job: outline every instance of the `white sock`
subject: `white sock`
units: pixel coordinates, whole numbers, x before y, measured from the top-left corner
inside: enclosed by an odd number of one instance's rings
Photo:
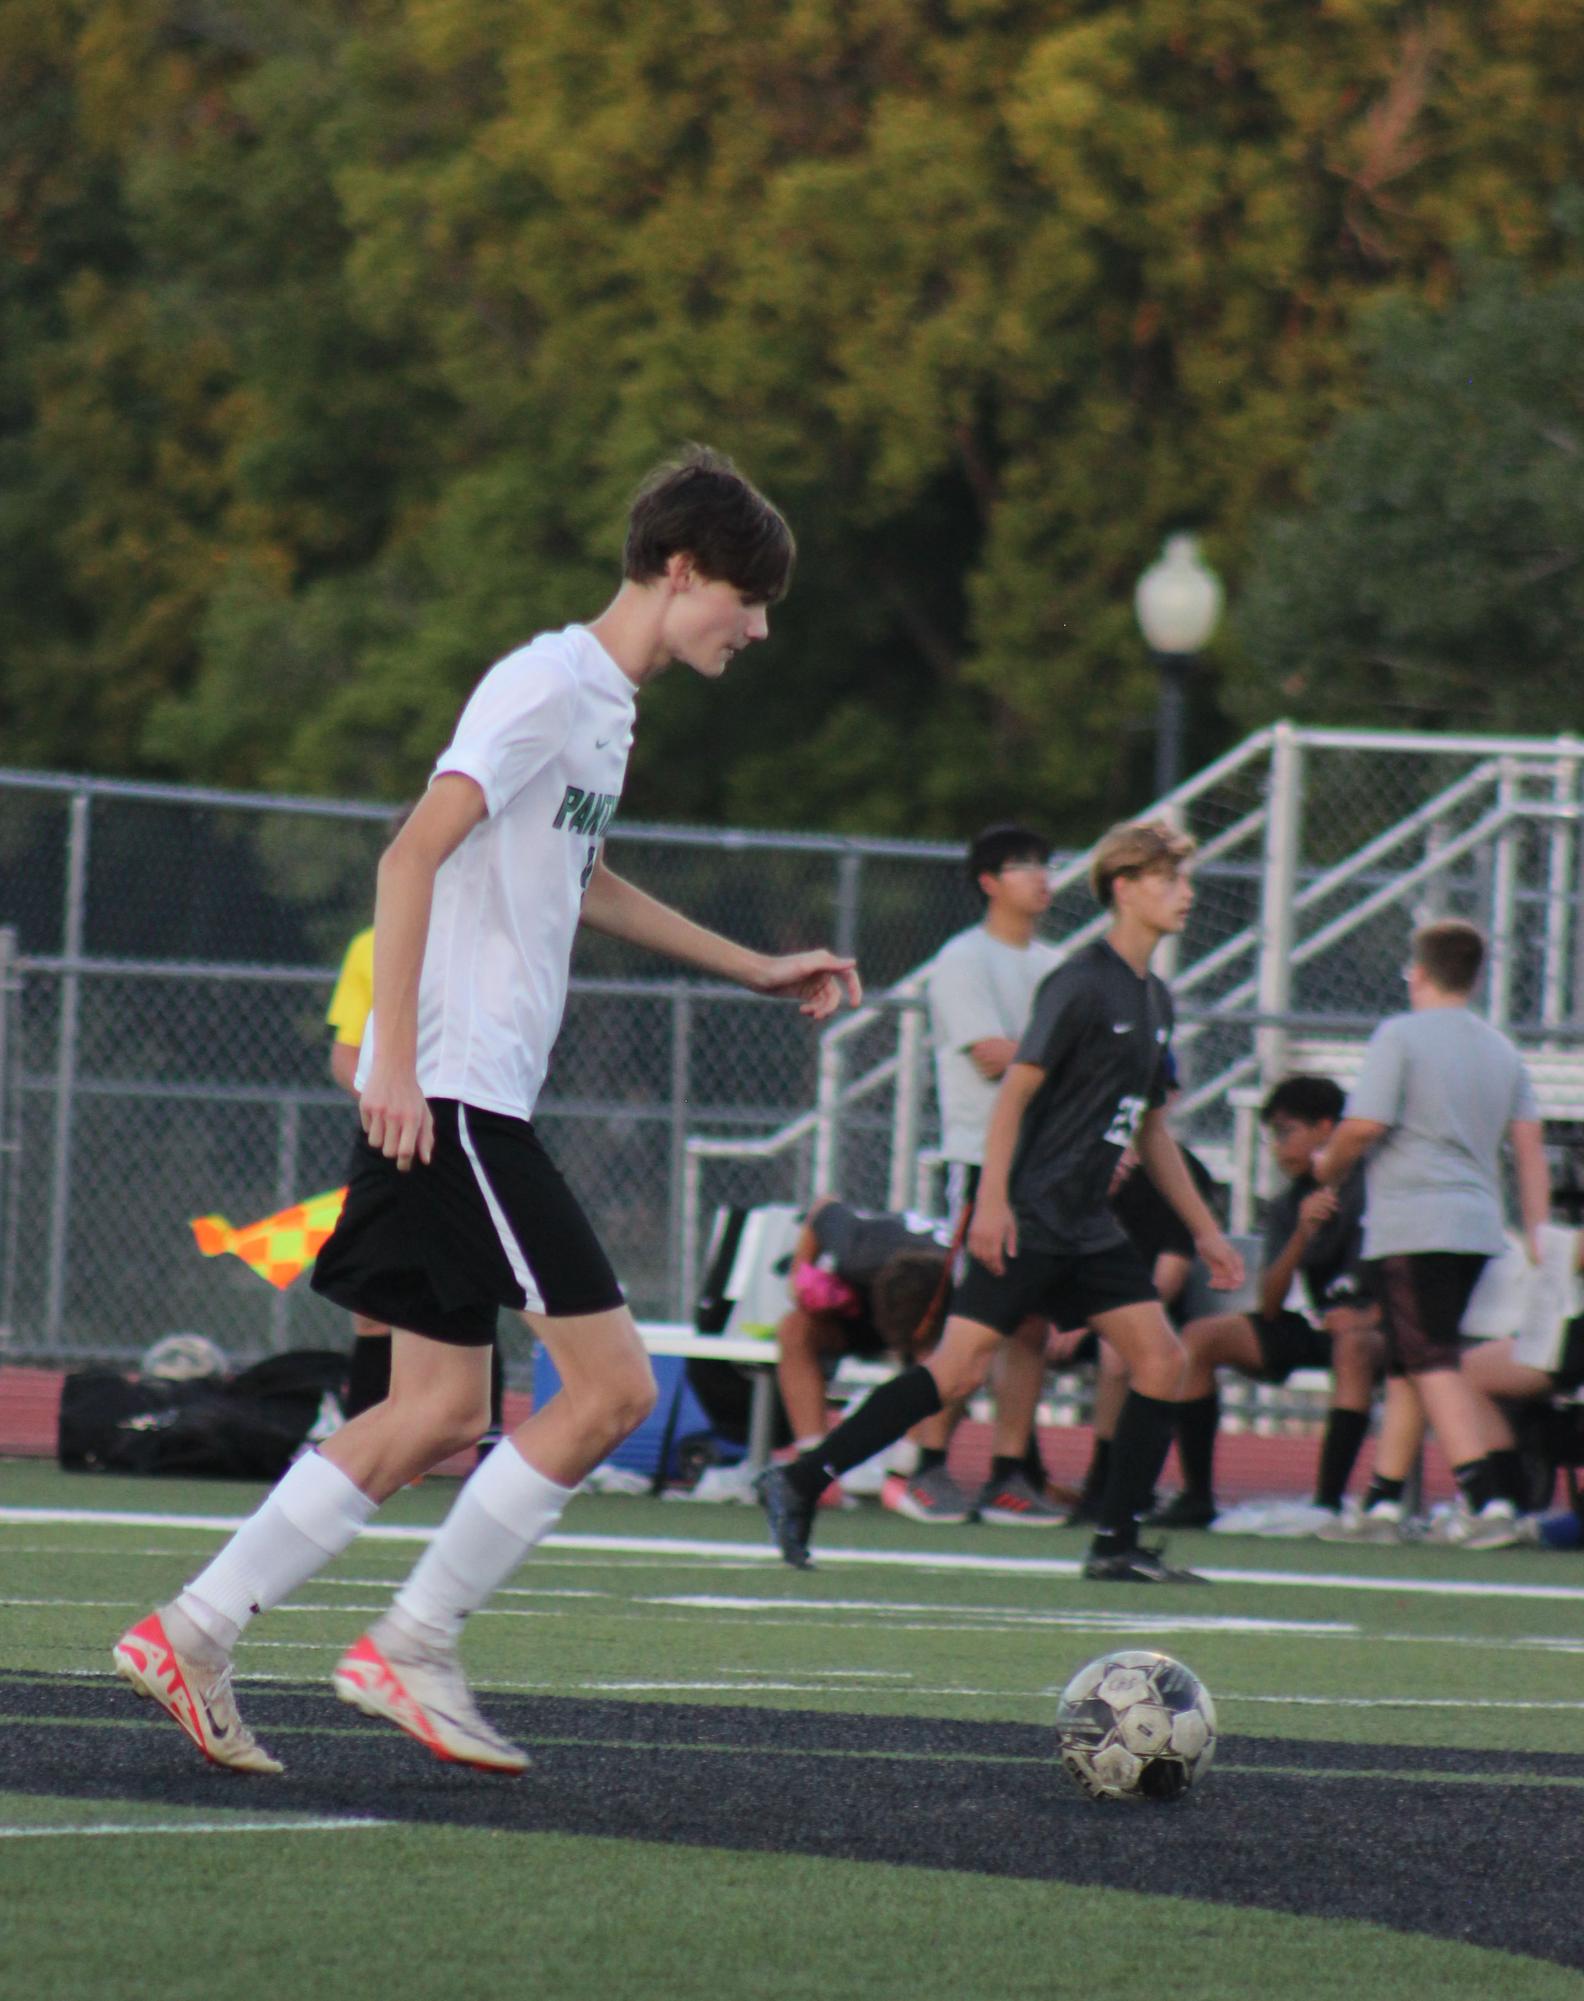
[[[467,1481],[435,1538],[396,1597],[395,1607],[406,1620],[454,1641],[468,1613],[480,1607],[554,1525],[574,1490],[559,1486],[528,1464],[509,1437],[496,1446]]]
[[[180,1595],[176,1605],[202,1631],[229,1652],[252,1616],[277,1604],[351,1543],[377,1505],[336,1465],[316,1451],[305,1454],[292,1465],[265,1501],[218,1555]]]
[[[808,1452],[816,1450],[823,1445],[826,1434],[822,1433],[796,1439],[794,1443],[794,1450],[800,1456]]]

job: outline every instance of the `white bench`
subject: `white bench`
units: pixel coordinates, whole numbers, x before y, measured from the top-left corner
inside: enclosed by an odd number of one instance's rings
[[[749,1366],[755,1371],[752,1382],[747,1459],[756,1471],[769,1461],[775,1405],[775,1366],[779,1359],[779,1344],[774,1336],[739,1336],[702,1334],[689,1323],[638,1322],[640,1335],[650,1355],[723,1361]]]

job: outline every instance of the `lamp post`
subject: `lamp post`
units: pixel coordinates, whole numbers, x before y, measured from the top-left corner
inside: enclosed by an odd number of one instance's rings
[[[1155,795],[1162,798],[1175,789],[1182,777],[1186,684],[1193,661],[1210,639],[1219,620],[1225,596],[1219,579],[1201,557],[1196,536],[1176,532],[1166,540],[1161,556],[1140,577],[1134,594],[1137,620],[1159,668],[1155,771]]]

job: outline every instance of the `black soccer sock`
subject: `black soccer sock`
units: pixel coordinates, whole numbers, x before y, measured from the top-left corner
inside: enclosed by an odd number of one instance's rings
[[[1369,1426],[1369,1413],[1334,1406],[1329,1412],[1319,1459],[1315,1497],[1316,1504],[1334,1512],[1340,1510],[1347,1485]]]
[[[1016,1463],[1036,1492],[1043,1493],[1049,1477],[1038,1442],[1037,1432],[1031,1430],[1029,1445],[1021,1460]]]
[[[1097,1509],[1100,1498],[1104,1492],[1109,1472],[1112,1444],[1110,1439],[1097,1437],[1093,1443],[1091,1462],[1085,1476],[1082,1492],[1083,1503],[1091,1512]]]
[[[991,1484],[997,1485],[1020,1474],[1027,1474],[1025,1457],[1013,1455],[995,1455],[992,1459],[989,1477]],[[1039,1476],[1039,1484],[1043,1486],[1044,1476],[1042,1470]]]
[[[1213,1493],[1213,1463],[1220,1413],[1218,1392],[1213,1388],[1208,1395],[1176,1405],[1176,1431],[1178,1450],[1186,1492],[1197,1499],[1211,1500]]]
[[[919,1448],[919,1455],[915,1478],[945,1466],[948,1457],[947,1450],[943,1448]]]
[[[1496,1498],[1498,1492],[1489,1456],[1483,1456],[1453,1467],[1453,1474],[1461,1496],[1470,1513],[1477,1514],[1491,1501]]]
[[[1508,1500],[1520,1512],[1525,1511],[1526,1493],[1521,1454],[1514,1448],[1492,1450],[1487,1456],[1497,1497]]]
[[[816,1500],[830,1481],[874,1456],[924,1419],[938,1413],[943,1405],[933,1376],[927,1368],[917,1363],[876,1388],[866,1400],[827,1435],[818,1447],[802,1455],[787,1470],[786,1477],[794,1492],[810,1502]]]
[[[392,1336],[388,1334],[360,1336],[354,1340],[349,1356],[348,1389],[343,1408],[347,1421],[383,1402],[389,1394],[391,1366]]]
[[[1365,1511],[1379,1503],[1401,1504],[1406,1484],[1405,1479],[1395,1479],[1375,1474],[1371,1479],[1363,1498],[1362,1506]]]
[[[1148,1507],[1172,1439],[1179,1405],[1174,1401],[1151,1398],[1133,1389],[1126,1395],[1112,1447],[1107,1481],[1098,1516],[1097,1550],[1108,1552],[1136,1546],[1138,1519]]]

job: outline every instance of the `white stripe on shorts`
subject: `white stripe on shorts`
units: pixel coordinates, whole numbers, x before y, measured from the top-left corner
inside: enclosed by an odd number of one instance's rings
[[[457,1111],[458,1133],[497,1235],[514,1276],[524,1294],[526,1311],[541,1313],[545,1311],[544,1301],[521,1247],[483,1169],[468,1129],[466,1106],[458,1102]]]

